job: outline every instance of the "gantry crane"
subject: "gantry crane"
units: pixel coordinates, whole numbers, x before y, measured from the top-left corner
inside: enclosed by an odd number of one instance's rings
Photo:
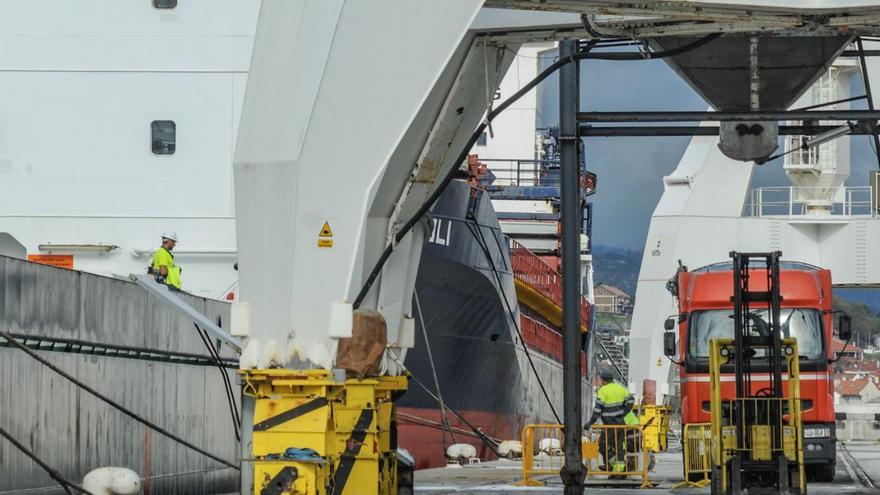
[[[607,37],[643,40],[654,51],[667,53],[672,64],[725,115],[719,131],[727,154],[749,160],[773,147],[786,99],[801,93],[854,34],[874,33],[880,2],[847,0],[749,2],[740,0],[630,2],[591,0],[468,0],[424,1],[263,0],[235,153],[234,182],[241,300],[233,306],[232,332],[243,341],[241,382],[243,392],[242,493],[392,493],[397,489],[394,399],[407,388],[401,363],[414,338],[411,298],[424,235],[429,229],[425,213],[473,145],[475,130],[497,114],[496,89],[521,43],[542,40],[588,40]],[[555,68],[562,68],[563,144],[579,138],[577,60],[589,58],[589,46],[567,41]],[[580,493],[583,475],[580,457],[579,372],[566,374],[566,493]],[[785,86],[769,84],[786,74],[761,72],[774,58],[763,46],[773,46],[800,60],[800,69]],[[572,339],[580,339],[577,311],[566,308],[564,349],[578,349]],[[577,279],[577,256],[563,257],[565,279]],[[709,58],[726,71],[721,79],[698,68]],[[564,232],[563,253],[576,252],[577,236]],[[563,212],[577,211],[576,195],[563,193]],[[561,161],[576,165],[577,146],[568,146]],[[565,286],[565,301],[578,301],[577,283]],[[637,57],[606,55],[611,60],[652,58],[649,50]],[[568,353],[566,365],[577,366],[576,354]],[[576,185],[577,172],[562,179]]]

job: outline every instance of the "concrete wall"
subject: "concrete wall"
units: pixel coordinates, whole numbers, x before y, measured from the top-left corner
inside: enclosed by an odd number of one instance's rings
[[[0,425],[69,479],[79,482],[87,471],[102,466],[125,466],[147,478],[144,493],[181,494],[223,493],[236,490],[238,473],[162,437],[87,394],[16,349],[0,348]],[[192,324],[167,309],[134,284],[115,279],[0,257],[0,329],[15,333],[205,354],[205,349]],[[41,351],[43,357],[138,414],[218,456],[236,463],[238,450],[220,374],[215,368]],[[0,493],[56,485],[45,473],[10,444],[0,438]],[[181,296],[210,318],[228,321],[229,307],[225,303],[189,296]],[[62,493],[58,489],[39,493]]]

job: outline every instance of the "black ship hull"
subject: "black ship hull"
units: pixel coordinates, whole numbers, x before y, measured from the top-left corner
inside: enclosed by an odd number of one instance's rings
[[[415,347],[408,351],[405,361],[407,367],[430,392],[441,396],[447,408],[453,409],[488,436],[501,440],[519,439],[523,425],[536,422],[555,423],[556,419],[538,384],[543,383],[556,409],[562,409],[561,389],[562,369],[558,358],[529,344],[531,357],[537,371],[533,372],[524,351],[518,328],[521,319],[507,241],[503,235],[488,194],[457,181],[450,184],[433,209],[434,230],[423,250],[416,285],[413,310],[416,323]],[[445,446],[452,443],[471,443],[482,459],[491,458],[492,453],[462,420],[448,410],[445,416],[449,428],[444,428],[444,415],[436,400],[420,385],[411,382],[408,392],[398,401],[400,444],[415,455],[419,469],[444,465]],[[541,325],[544,341],[561,341],[557,330]],[[529,335],[536,336],[533,323]],[[527,334],[525,343],[533,344]]]

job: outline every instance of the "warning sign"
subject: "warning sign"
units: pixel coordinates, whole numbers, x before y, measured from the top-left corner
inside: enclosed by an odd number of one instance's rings
[[[325,221],[319,233],[317,243],[318,247],[324,247],[329,248],[333,246],[333,235],[332,230],[328,222]]]
[[[73,269],[74,267],[73,255],[56,255],[34,254],[28,254],[28,261],[36,263],[68,269]]]

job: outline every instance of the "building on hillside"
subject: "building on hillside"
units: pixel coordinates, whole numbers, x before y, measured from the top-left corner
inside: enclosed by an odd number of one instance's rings
[[[595,289],[595,308],[597,312],[620,314],[627,314],[632,312],[632,300],[631,296],[619,288],[605,284],[600,284]]]
[[[863,350],[851,343],[847,344],[843,341],[833,336],[832,343],[832,352],[835,359],[844,358],[849,358],[857,360],[862,360],[864,356]]]
[[[857,404],[880,403],[880,387],[875,381],[868,378],[861,378],[852,380],[844,380],[839,383],[835,389],[835,402],[841,404]]]

